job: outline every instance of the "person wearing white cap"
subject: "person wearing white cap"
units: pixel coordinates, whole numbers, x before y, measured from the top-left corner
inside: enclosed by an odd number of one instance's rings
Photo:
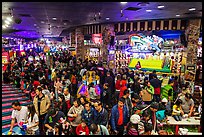
[[[139,135],[138,128],[138,124],[140,121],[140,116],[138,114],[134,114],[130,117],[130,121],[127,125],[127,135]]]

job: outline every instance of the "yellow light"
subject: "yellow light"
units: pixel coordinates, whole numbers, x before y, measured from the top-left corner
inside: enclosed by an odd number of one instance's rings
[[[5,25],[2,26],[5,30],[6,26]]]

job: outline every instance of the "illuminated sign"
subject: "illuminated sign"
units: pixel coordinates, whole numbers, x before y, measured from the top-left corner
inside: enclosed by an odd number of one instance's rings
[[[134,35],[130,35],[129,38],[129,42],[131,46],[135,47],[135,49],[139,50],[137,51],[148,50],[157,50],[155,51],[159,52],[161,51],[160,47],[159,47],[162,42],[164,42],[163,38],[159,37],[155,35],[150,36],[146,36],[142,34],[132,34]]]
[[[99,34],[92,34],[92,39],[93,43],[98,44],[102,44],[102,34],[101,33]]]

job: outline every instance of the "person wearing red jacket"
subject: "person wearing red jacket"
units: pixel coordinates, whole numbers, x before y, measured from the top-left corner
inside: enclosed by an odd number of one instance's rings
[[[121,98],[124,94],[124,92],[127,88],[126,84],[127,86],[126,77],[127,76],[123,76],[123,78],[120,83],[121,86],[120,91],[119,98]]]
[[[79,124],[76,128],[76,134],[79,135],[89,135],[89,129],[87,125],[86,124],[85,120],[83,119],[82,118],[81,124]]]

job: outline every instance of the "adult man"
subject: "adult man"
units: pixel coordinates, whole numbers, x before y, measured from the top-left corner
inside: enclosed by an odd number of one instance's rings
[[[85,120],[88,127],[90,127],[91,123],[91,118],[93,114],[93,110],[95,110],[90,106],[92,105],[88,102],[86,102],[85,105],[85,107],[83,111],[82,112],[82,119],[84,119]]]
[[[128,113],[129,113],[127,109],[126,105],[124,105],[125,101],[124,98],[120,98],[118,102],[119,103],[114,106],[113,107],[111,111],[111,117],[110,119],[111,123],[111,127],[114,132],[118,135],[123,135],[125,125],[126,127],[128,120],[127,116],[128,118]]]
[[[108,113],[106,109],[102,107],[102,103],[100,101],[96,101],[94,104],[94,108],[95,108],[93,112],[92,118],[90,119],[92,119],[92,123],[98,124],[101,125],[107,126],[108,120]]]
[[[20,106],[20,103],[18,101],[14,101],[13,103],[12,101],[12,107],[14,110],[12,112],[11,118],[12,118],[10,130],[8,131],[12,132],[16,119],[19,127],[20,126],[21,128],[20,122],[25,122],[27,119],[28,115],[28,111],[27,107],[23,106]]]
[[[65,114],[63,112],[59,111],[56,110],[56,108],[53,108],[49,109],[48,113],[45,117],[45,122],[44,120],[45,127],[47,127],[49,131],[50,132],[52,132],[53,131],[56,124],[60,121],[62,120],[60,119],[65,119]],[[62,133],[62,125],[60,125],[59,130],[59,135],[63,134]]]
[[[159,102],[160,101],[161,87],[161,81],[158,79],[156,74],[153,74],[153,79],[150,80],[150,84],[154,87],[154,101]]]
[[[127,88],[124,92],[123,99],[124,97],[125,103],[125,104],[129,113],[128,114],[128,120],[132,114],[132,106],[133,108],[132,103],[130,97],[130,92]]]
[[[188,117],[191,117],[193,112],[194,106],[194,102],[191,95],[192,94],[186,93],[185,96],[184,96],[180,98],[182,101],[182,106],[181,104],[182,108],[182,109],[184,113],[184,114],[188,114]]]
[[[37,113],[39,117],[39,123],[40,133],[43,134],[44,134],[44,129],[43,122],[47,113],[48,110],[51,104],[50,100],[48,96],[42,93],[42,88],[40,87],[38,87],[35,92],[36,92],[36,96],[34,98],[33,103],[35,107]]]

